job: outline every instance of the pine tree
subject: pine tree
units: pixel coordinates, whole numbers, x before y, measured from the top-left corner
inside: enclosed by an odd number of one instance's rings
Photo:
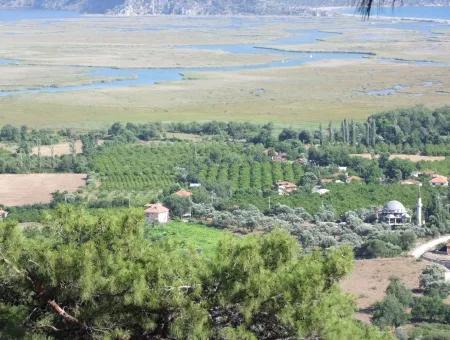
[[[10,338],[15,332],[21,338],[170,338],[183,339],[236,338],[254,339],[267,337],[280,338],[315,337],[319,334],[328,339],[391,339],[387,335],[353,320],[354,306],[351,298],[339,292],[338,281],[352,269],[352,250],[347,247],[321,252],[303,253],[296,239],[284,231],[275,231],[263,236],[250,236],[243,238],[226,236],[220,241],[214,254],[207,258],[188,244],[178,244],[170,240],[170,235],[152,240],[151,231],[144,223],[142,211],[130,209],[125,214],[114,210],[91,213],[81,208],[70,206],[60,206],[43,220],[43,228],[30,233],[12,223],[0,223],[0,316],[8,323],[0,322],[0,338]]]

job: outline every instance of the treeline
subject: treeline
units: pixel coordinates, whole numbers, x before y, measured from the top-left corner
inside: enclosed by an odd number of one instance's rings
[[[349,167],[352,172],[360,177],[367,183],[380,183],[380,181],[396,181],[409,178],[413,172],[417,170],[417,165],[411,161],[399,159],[390,159],[389,154],[384,153],[376,160],[370,160],[359,157],[352,156],[347,149],[340,146],[326,145],[322,147],[310,147],[307,153],[309,162],[314,165],[322,167],[334,165]]]
[[[279,136],[279,140],[299,140],[306,144],[342,144],[360,148],[360,152],[369,151],[374,151],[378,153],[387,152],[400,152],[413,154],[420,153],[432,155],[450,155],[449,135],[450,131],[450,105],[433,110],[422,107],[395,110],[370,116],[366,122],[361,122],[345,119],[337,125],[330,122],[327,127],[320,126],[313,131],[307,130],[298,131],[290,128],[284,129]]]
[[[14,154],[0,149],[0,173],[8,173],[12,174],[27,173],[52,173],[54,172],[59,173],[70,172],[83,173],[88,171],[88,162],[85,156],[79,154],[75,154],[56,156],[44,156],[37,154],[19,152]]]

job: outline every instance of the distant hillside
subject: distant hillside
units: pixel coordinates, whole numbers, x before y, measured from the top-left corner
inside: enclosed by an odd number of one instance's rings
[[[171,14],[203,15],[226,14],[252,14],[256,15],[299,14],[322,14],[310,8],[330,6],[346,6],[351,4],[353,0],[0,0],[0,8],[18,8],[57,9],[70,10],[88,13],[106,13],[122,15]],[[405,0],[404,3],[408,5],[450,5],[450,0]]]

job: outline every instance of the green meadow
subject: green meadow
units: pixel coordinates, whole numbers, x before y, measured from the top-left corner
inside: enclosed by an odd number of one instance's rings
[[[182,249],[188,249],[190,248],[198,251],[208,256],[214,256],[219,241],[225,237],[232,235],[231,233],[215,228],[193,223],[188,223],[177,221],[173,221],[166,225],[161,225],[149,226],[147,230],[147,238],[154,240],[171,240],[169,241],[180,245]]]

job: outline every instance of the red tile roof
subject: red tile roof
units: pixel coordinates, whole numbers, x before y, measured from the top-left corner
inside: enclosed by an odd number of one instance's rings
[[[297,187],[297,185],[291,182],[285,181],[278,181],[276,184],[280,187],[295,188]]]
[[[174,194],[180,197],[190,197],[192,196],[192,192],[188,191],[184,189],[182,189],[178,191]]]
[[[438,184],[439,183],[448,183],[448,181],[447,177],[443,176],[434,176],[436,177],[432,178],[431,182],[434,183]]]
[[[159,203],[155,203],[157,204],[150,204],[146,206],[147,208],[145,211],[145,213],[162,213],[169,212],[169,209],[161,204]]]

